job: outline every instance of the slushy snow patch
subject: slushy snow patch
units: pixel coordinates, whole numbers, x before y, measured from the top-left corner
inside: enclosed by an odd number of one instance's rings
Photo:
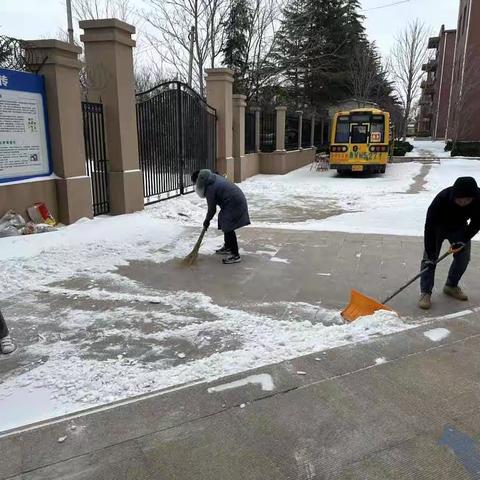
[[[424,332],[424,336],[425,336],[434,342],[438,342],[448,337],[450,333],[451,332],[447,329],[443,328],[437,328]]]
[[[290,260],[278,257],[272,257],[270,260],[273,262],[280,263],[290,264]]]

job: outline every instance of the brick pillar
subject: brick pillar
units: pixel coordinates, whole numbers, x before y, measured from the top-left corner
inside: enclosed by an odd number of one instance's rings
[[[233,118],[233,111],[232,90],[234,78],[232,70],[224,68],[206,69],[207,77],[206,76],[207,103],[211,106],[216,109],[217,119],[217,168],[220,173],[225,174],[230,180],[234,180],[234,162],[232,148]]]
[[[233,97],[233,146],[234,168],[234,181],[238,183],[242,182],[242,169],[245,153],[245,123],[246,97],[245,95],[235,94]]]
[[[260,147],[261,125],[261,108],[257,106],[249,108],[251,109],[249,110],[255,114],[255,152],[258,153],[260,152]]]
[[[303,146],[303,111],[297,111],[298,117],[298,133],[299,131],[298,138],[298,150],[302,150],[303,149],[302,144]]]
[[[283,106],[277,106],[276,109],[276,151],[285,152],[285,137],[286,121],[286,117],[287,107]]]
[[[108,159],[110,168],[109,177],[111,210],[113,214],[130,213],[144,209],[142,174],[139,164],[132,49],[136,43],[131,37],[135,32],[135,27],[115,19],[104,20],[86,20],[79,23],[84,32],[81,38],[85,45],[85,53],[87,68],[88,96],[91,101],[102,101],[105,109],[105,116]]]
[[[91,187],[90,179],[86,174],[86,161],[85,157],[79,76],[81,64],[77,57],[83,50],[79,47],[56,40],[38,40],[28,42],[26,46],[27,54],[30,64],[35,70],[40,69],[40,73],[45,76],[45,83],[52,159],[54,172],[59,178],[56,182],[59,221],[65,224],[70,224],[83,217],[93,218]]]

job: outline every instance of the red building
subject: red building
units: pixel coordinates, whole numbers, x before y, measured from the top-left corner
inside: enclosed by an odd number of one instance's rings
[[[423,66],[423,70],[427,73],[426,78],[422,83],[422,95],[420,99],[420,111],[418,129],[421,133],[429,134],[436,139],[452,139],[458,141],[480,141],[480,27],[480,0],[460,0],[460,5],[457,30],[447,30],[442,26],[439,35],[429,39],[428,49],[435,49],[435,54],[429,62]]]

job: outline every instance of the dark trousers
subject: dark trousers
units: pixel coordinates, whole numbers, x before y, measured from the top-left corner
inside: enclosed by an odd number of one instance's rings
[[[235,256],[239,255],[239,250],[237,238],[235,231],[230,231],[232,232],[224,232],[224,238],[225,246],[233,253],[231,254]]]
[[[0,310],[0,338],[2,338],[6,337],[9,333],[5,320]]]
[[[458,286],[459,283],[467,268],[470,261],[471,249],[471,242],[468,242],[464,248],[453,256],[453,261],[448,274],[446,285],[454,287]],[[436,241],[435,258],[428,258],[425,251],[421,266],[422,271],[427,266],[426,261],[429,260],[435,261],[439,258],[443,242],[447,240],[451,243],[461,241],[463,232],[446,232],[439,229],[436,233]],[[422,275],[421,280],[421,292],[431,294],[434,286],[435,274],[436,267],[431,267],[427,272]]]

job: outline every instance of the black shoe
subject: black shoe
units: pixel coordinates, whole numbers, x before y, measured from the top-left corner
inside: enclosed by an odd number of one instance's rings
[[[241,258],[240,255],[233,255],[222,260],[223,264],[230,264],[239,263],[241,262]]]
[[[214,252],[219,255],[231,255],[231,250],[224,245],[219,249],[218,249]]]

